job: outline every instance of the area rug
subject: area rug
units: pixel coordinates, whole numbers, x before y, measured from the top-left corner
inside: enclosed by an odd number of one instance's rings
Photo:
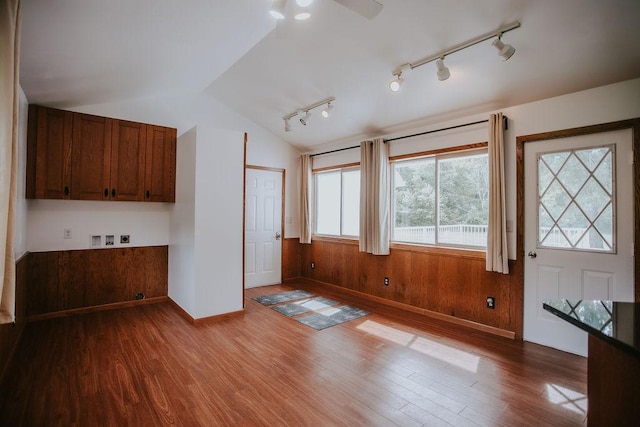
[[[350,321],[369,314],[367,311],[350,306],[343,306],[327,309],[316,313],[294,319],[317,330],[322,330],[345,322]]]
[[[290,317],[314,311],[317,311],[341,304],[337,301],[322,297],[316,297],[276,306],[272,307],[273,310]]]
[[[253,299],[264,305],[272,305],[290,301],[292,301],[315,296],[315,295],[309,292],[302,290],[294,290],[280,293],[256,297]]]

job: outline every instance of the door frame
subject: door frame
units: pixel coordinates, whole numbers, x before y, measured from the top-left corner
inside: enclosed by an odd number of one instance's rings
[[[520,136],[516,136],[516,186],[517,190],[516,199],[516,268],[514,273],[520,286],[516,293],[514,303],[511,308],[512,316],[516,306],[520,312],[516,333],[521,339],[523,334],[524,300],[524,184],[524,143],[600,133],[624,129],[632,129],[633,133],[632,147],[633,151],[633,192],[634,202],[633,206],[634,242],[634,296],[635,302],[640,302],[640,157],[640,118],[632,119],[600,124]]]
[[[243,300],[244,302],[245,279],[245,248],[246,234],[245,236],[246,228],[246,170],[249,169],[260,170],[281,173],[282,182],[281,189],[282,194],[281,197],[282,202],[281,211],[281,227],[282,235],[280,239],[281,253],[280,271],[281,277],[281,283],[283,277],[284,255],[285,225],[285,207],[286,169],[282,168],[277,168],[247,164],[245,159],[243,198],[243,278]]]

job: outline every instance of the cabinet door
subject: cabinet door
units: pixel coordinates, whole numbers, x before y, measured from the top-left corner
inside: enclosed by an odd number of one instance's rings
[[[73,113],[65,111],[38,106],[29,106],[29,121],[27,159],[27,197],[42,199],[68,199],[70,195],[70,171],[71,137],[73,118]]]
[[[175,175],[176,153],[176,129],[158,126],[148,125],[147,132],[146,161],[145,192],[145,200],[155,202],[175,202]]]
[[[112,190],[110,186],[110,164],[112,119],[77,113],[74,113],[73,122],[73,127],[71,185],[71,198],[78,200],[109,200]]]
[[[111,200],[132,201],[144,201],[145,160],[146,138],[147,125],[140,123],[117,120],[113,120],[111,147]]]

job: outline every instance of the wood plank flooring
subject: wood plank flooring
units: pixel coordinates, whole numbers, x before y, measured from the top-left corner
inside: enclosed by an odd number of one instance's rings
[[[29,323],[0,391],[0,426],[78,425],[131,426],[176,425],[180,426],[255,425],[326,426],[456,426],[582,425],[586,423],[586,359],[528,343],[513,341],[386,307],[369,304],[303,281],[285,286],[280,285],[246,290],[246,314],[195,327],[183,319],[169,302]],[[304,289],[370,310],[369,315],[319,332],[250,299],[254,297],[297,288]]]

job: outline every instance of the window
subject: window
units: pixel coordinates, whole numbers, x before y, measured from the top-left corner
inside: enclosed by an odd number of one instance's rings
[[[557,152],[541,153],[538,158],[538,247],[615,253],[614,176],[615,176],[614,145]]]
[[[315,214],[315,234],[337,236],[359,236],[360,173],[358,168],[349,168],[315,173],[315,180],[316,207]]]
[[[397,161],[392,164],[393,188],[393,216],[392,241],[400,242],[467,247],[486,247],[488,216],[488,158],[486,149],[434,155]]]

